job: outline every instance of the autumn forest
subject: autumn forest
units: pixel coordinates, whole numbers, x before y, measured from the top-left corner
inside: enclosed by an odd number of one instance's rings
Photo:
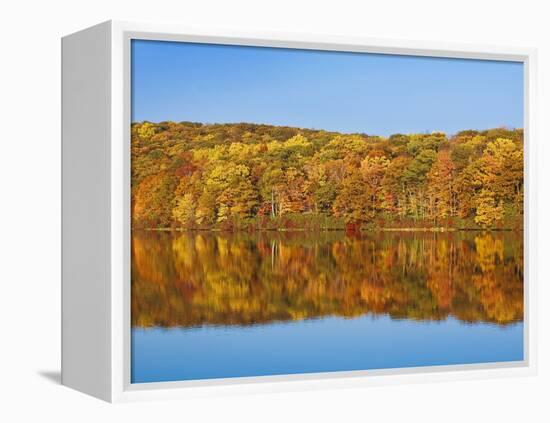
[[[297,229],[314,230],[333,229],[364,230],[382,228],[522,229],[523,216],[523,130],[497,128],[483,131],[464,130],[450,137],[443,133],[397,134],[388,137],[360,134],[344,134],[319,130],[243,123],[235,124],[206,124],[187,122],[141,123],[132,124],[132,219],[134,228],[250,230],[261,229]]]

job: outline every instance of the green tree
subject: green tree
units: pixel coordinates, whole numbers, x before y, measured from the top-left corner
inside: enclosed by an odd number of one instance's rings
[[[391,214],[396,214],[402,217],[407,214],[407,198],[406,181],[404,175],[412,160],[409,156],[399,156],[390,162],[387,168],[382,182],[382,186],[385,200],[385,211]]]
[[[413,159],[405,170],[402,179],[406,188],[407,198],[407,204],[408,212],[415,218],[423,218],[427,216],[429,207],[427,194],[426,183],[427,173],[431,168],[436,159],[437,153],[431,149],[424,149],[419,152],[417,156]]]

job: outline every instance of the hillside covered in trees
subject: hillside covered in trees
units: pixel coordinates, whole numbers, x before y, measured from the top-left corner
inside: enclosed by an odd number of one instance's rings
[[[165,123],[140,122],[132,124],[132,222],[134,228],[241,229],[314,229],[440,228],[473,229],[521,229],[523,217],[523,130],[498,128],[482,131],[466,130],[449,137],[443,133],[396,135],[386,137],[244,123],[235,124]]]

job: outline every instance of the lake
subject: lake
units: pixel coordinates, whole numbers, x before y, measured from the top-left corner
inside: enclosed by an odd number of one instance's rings
[[[131,382],[136,383],[304,373],[397,368],[440,365],[523,361],[523,234],[519,232],[366,232],[351,235],[341,231],[311,232],[163,232],[134,230],[132,238],[132,285],[131,289],[132,353]]]

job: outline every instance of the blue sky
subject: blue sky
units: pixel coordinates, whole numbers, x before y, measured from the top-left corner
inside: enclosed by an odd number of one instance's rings
[[[250,122],[323,129],[348,133],[355,132],[386,136],[395,133],[443,131],[451,134],[463,129],[484,129],[501,126],[523,128],[523,67],[522,63],[317,51],[134,40],[132,44],[132,121],[194,121],[208,123]]]

